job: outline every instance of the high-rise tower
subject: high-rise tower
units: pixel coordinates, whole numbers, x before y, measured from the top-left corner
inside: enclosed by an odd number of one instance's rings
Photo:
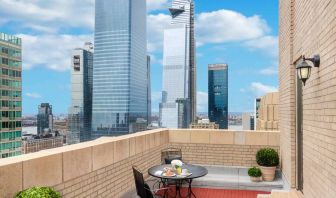
[[[172,18],[170,26],[165,29],[164,34],[163,67],[163,83],[162,102],[160,105],[160,123],[162,127],[177,128],[188,128],[190,123],[195,120],[196,114],[196,74],[195,51],[194,20],[194,4],[193,0],[173,0],[171,9],[169,8]]]
[[[130,126],[139,119],[143,119],[147,121],[147,103],[148,99],[147,88],[147,55],[146,22],[146,0],[96,0],[95,7],[95,43],[93,74],[93,90],[92,133],[94,139],[103,136],[115,136],[129,133],[131,131]]]
[[[92,50],[93,48],[92,43],[85,43],[85,48],[77,48],[73,50],[72,57],[71,79],[71,83],[72,103],[69,109],[68,120],[68,124],[69,134],[67,140],[68,144],[72,144],[87,141],[91,139],[91,132],[92,110],[92,88],[93,66],[93,54]]]
[[[210,64],[208,67],[208,116],[211,122],[218,124],[220,129],[228,129],[228,64]]]
[[[22,115],[22,67],[21,38],[3,33],[0,33],[0,63],[1,79],[0,83],[1,101],[1,116],[0,120],[1,124],[0,133],[0,159],[20,155],[21,153],[21,147],[22,143],[21,139],[22,133],[21,123]]]

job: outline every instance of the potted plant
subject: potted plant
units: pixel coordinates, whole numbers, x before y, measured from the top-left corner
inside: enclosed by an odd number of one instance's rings
[[[248,171],[248,175],[249,175],[252,182],[258,182],[262,181],[262,173],[260,169],[261,168],[253,167],[251,168],[249,168]]]
[[[59,192],[56,192],[56,191],[49,187],[34,187],[27,189],[20,192],[14,197],[17,198],[34,198],[38,197],[45,198],[61,198],[61,196]]]
[[[263,180],[268,181],[273,181],[275,176],[275,172],[276,168],[279,164],[279,157],[277,151],[271,148],[263,148],[259,150],[256,155],[257,164],[259,165],[261,169],[262,175]]]

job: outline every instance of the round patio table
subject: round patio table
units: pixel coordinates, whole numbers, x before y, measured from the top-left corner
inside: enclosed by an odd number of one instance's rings
[[[165,189],[164,197],[168,197],[168,192],[167,188],[168,186],[168,182],[174,181],[176,185],[176,191],[175,196],[176,198],[178,194],[180,198],[184,196],[181,195],[181,188],[184,181],[188,182],[188,195],[184,197],[186,197],[191,198],[192,196],[196,198],[196,197],[192,190],[192,183],[193,179],[199,178],[204,176],[208,174],[208,170],[204,167],[196,165],[192,165],[184,164],[181,169],[188,169],[189,173],[193,173],[191,175],[184,177],[175,176],[171,177],[166,177],[161,174],[162,175],[156,175],[157,171],[163,171],[165,167],[173,167],[169,164],[164,164],[166,165],[160,165],[152,167],[148,170],[148,174],[152,176],[160,179]]]

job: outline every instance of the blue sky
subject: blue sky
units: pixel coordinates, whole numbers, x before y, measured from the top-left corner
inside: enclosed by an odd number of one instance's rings
[[[207,112],[207,65],[211,63],[229,63],[229,111],[234,112],[252,111],[254,98],[268,92],[277,90],[278,84],[278,0],[255,0],[251,1],[241,0],[196,0],[197,77],[198,101],[198,111]],[[52,104],[55,113],[66,113],[71,101],[70,91],[70,58],[71,48],[82,47],[85,41],[93,41],[94,11],[94,0],[79,0],[23,0],[19,1],[5,0],[0,0],[0,32],[18,35],[23,38],[23,115],[36,114],[38,104],[42,102],[48,102]],[[162,45],[163,29],[169,22],[169,16],[166,9],[170,4],[168,0],[147,0],[148,10],[147,26],[148,36],[148,52],[152,58],[152,111],[158,111],[158,104],[160,100],[162,85]]]

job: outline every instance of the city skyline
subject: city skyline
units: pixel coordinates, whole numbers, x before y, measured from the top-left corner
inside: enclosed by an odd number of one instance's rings
[[[196,18],[197,64],[198,112],[206,112],[207,106],[207,79],[207,64],[215,62],[228,62],[231,66],[231,72],[229,78],[232,83],[229,88],[230,98],[237,98],[229,104],[229,112],[244,112],[253,110],[255,95],[260,95],[277,89],[277,48],[272,46],[277,45],[278,13],[277,1],[246,3],[243,9],[240,1],[212,2],[204,2],[196,0]],[[81,18],[71,15],[71,10],[58,10],[54,7],[64,8],[63,2],[57,2],[58,6],[35,4],[27,1],[6,3],[0,8],[0,12],[5,16],[13,16],[0,21],[2,31],[22,36],[24,53],[23,62],[23,91],[24,115],[31,114],[36,114],[36,106],[42,102],[48,102],[53,104],[55,113],[66,113],[71,102],[70,91],[70,53],[73,48],[80,46],[87,41],[93,41],[93,1],[89,0],[84,2],[77,9],[81,10],[83,14]],[[162,86],[162,53],[163,27],[168,21],[169,14],[166,10],[169,6],[169,2],[163,1],[148,1],[148,49],[152,62],[152,112],[158,112]],[[66,19],[50,16],[48,23],[32,17],[25,17],[25,11],[20,15],[10,11],[24,5],[30,5],[44,10],[61,12],[66,17],[74,17],[73,21]],[[217,34],[211,22],[220,19],[220,27],[230,26],[232,28],[222,28]],[[32,25],[28,27],[21,23],[25,21]],[[257,6],[263,3],[263,8]],[[232,25],[232,18],[236,19]],[[245,59],[239,59],[242,55]],[[57,46],[54,41],[59,42]],[[33,12],[33,16],[38,14]]]

